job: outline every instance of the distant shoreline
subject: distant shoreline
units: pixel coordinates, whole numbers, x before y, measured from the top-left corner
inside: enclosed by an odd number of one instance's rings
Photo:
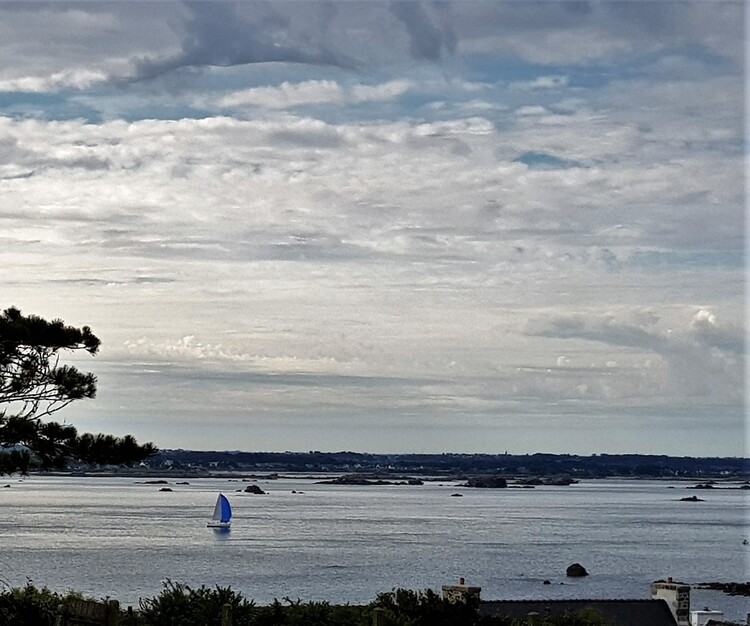
[[[284,474],[292,474],[296,477],[305,476],[356,475],[375,480],[466,480],[471,477],[494,476],[516,481],[562,477],[578,480],[607,479],[657,479],[704,482],[750,481],[750,458],[672,457],[657,455],[619,454],[578,455],[537,453],[520,455],[504,454],[385,454],[346,452],[263,452],[162,450],[141,467],[92,469],[88,466],[70,467],[73,474],[100,475],[104,473],[141,476],[151,473],[167,477],[192,478],[205,477],[230,478],[259,476],[265,479]]]
[[[506,479],[509,488],[519,488],[539,486],[564,486],[563,482],[554,482],[557,476],[533,475],[541,482],[529,483],[529,475],[496,474],[485,472],[465,473],[454,475],[394,474],[380,473],[376,474],[352,472],[323,470],[315,472],[248,472],[240,470],[224,471],[195,470],[183,469],[178,470],[151,468],[107,468],[69,471],[30,471],[29,476],[100,478],[180,479],[220,479],[240,482],[269,481],[284,479],[319,481],[323,479],[334,484],[409,486],[418,486],[423,482],[462,482],[472,478],[497,475]],[[673,482],[684,483],[688,489],[712,489],[704,485],[713,484],[716,490],[735,489],[750,489],[750,483],[742,477],[711,476],[689,477],[607,476],[603,477],[589,477],[573,480],[570,485],[583,481],[588,482],[628,481]]]

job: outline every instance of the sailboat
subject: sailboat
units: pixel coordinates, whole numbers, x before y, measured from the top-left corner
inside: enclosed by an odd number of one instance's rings
[[[232,513],[231,505],[226,497],[220,493],[217,498],[212,518],[207,524],[208,527],[217,528],[230,528]]]

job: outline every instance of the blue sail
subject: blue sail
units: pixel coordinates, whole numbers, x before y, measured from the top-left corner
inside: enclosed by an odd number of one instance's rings
[[[227,498],[222,494],[220,494],[221,511],[221,515],[220,522],[225,523],[230,522],[232,515],[232,511],[231,506]]]

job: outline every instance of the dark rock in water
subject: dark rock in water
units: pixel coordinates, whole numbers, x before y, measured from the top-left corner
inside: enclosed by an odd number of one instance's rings
[[[464,486],[466,487],[479,488],[507,488],[507,482],[504,478],[497,476],[476,476],[469,478]]]
[[[6,484],[2,487],[5,488],[10,488],[11,486],[10,484]]]
[[[416,485],[423,484],[421,480],[411,478],[405,481],[398,482],[376,478],[369,478],[365,476],[354,474],[349,475],[343,475],[327,481],[319,481],[318,484],[326,484],[343,485],[358,486],[381,485]]]
[[[573,479],[569,474],[563,474],[559,475],[555,475],[542,477],[535,477],[521,478],[517,480],[517,484],[524,486],[540,486],[544,485],[551,486],[565,486],[578,483],[580,481]]]
[[[714,484],[710,483],[699,483],[692,487],[688,487],[688,489],[713,489],[715,488]]]
[[[694,496],[685,497],[680,499],[680,501],[689,502],[703,502],[704,500],[694,495]]]
[[[566,568],[566,575],[569,577],[581,577],[589,575],[586,569],[579,563],[574,563]]]
[[[168,487],[164,487],[159,490],[161,492],[170,492],[174,491],[172,489]]]
[[[451,497],[463,497],[463,494],[459,493],[453,493],[452,492]]]
[[[544,484],[543,480],[538,477],[530,477],[528,478],[522,478],[517,481],[517,484],[525,486],[540,486]]]
[[[570,475],[564,474],[560,475],[548,477],[544,479],[544,485],[565,486],[573,484],[576,484],[580,481],[573,479]]]
[[[245,493],[249,493],[261,495],[265,494],[266,492],[261,489],[258,485],[252,484],[254,485],[249,485],[245,487],[244,491]]]
[[[181,481],[183,482],[177,482],[174,484],[179,485],[189,485],[190,483],[186,481]]]
[[[150,481],[146,481],[136,482],[136,484],[145,484],[152,485],[159,484],[169,484],[167,480],[148,480]]]
[[[543,582],[544,585],[551,585],[551,581],[547,579],[546,578]]]
[[[694,586],[694,588],[701,589],[709,589],[723,592],[729,595],[736,596],[750,596],[750,582],[741,583],[737,582],[724,583],[718,582],[704,582]]]
[[[379,480],[373,480],[357,475],[345,475],[326,481],[321,481],[321,484],[351,485],[358,486],[363,486],[377,484],[385,484],[385,481]]]

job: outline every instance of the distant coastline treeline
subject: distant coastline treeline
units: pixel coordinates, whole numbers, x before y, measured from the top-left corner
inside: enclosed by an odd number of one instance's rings
[[[467,475],[486,474],[509,476],[544,476],[566,474],[576,478],[705,478],[750,479],[750,459],[729,457],[674,457],[663,455],[617,454],[602,454],[587,456],[542,453],[518,455],[508,454],[383,454],[348,452],[264,452],[163,450],[147,462],[151,469],[165,468],[190,470],[288,472],[352,472],[386,476],[400,474],[462,478]]]

